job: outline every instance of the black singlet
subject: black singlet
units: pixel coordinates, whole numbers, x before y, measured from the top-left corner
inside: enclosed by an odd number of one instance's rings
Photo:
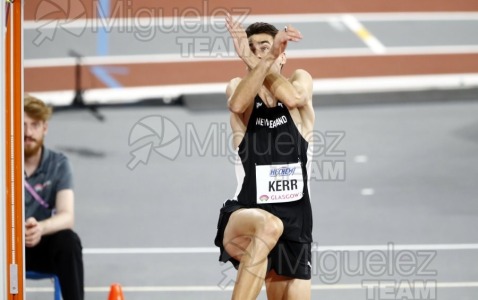
[[[273,214],[281,219],[284,225],[283,239],[304,243],[312,243],[312,214],[309,193],[309,185],[307,165],[309,144],[299,132],[286,106],[280,102],[274,107],[267,107],[260,97],[256,96],[254,100],[254,107],[250,117],[245,135],[238,148],[238,154],[240,163],[236,164],[236,171],[238,182],[238,187],[234,199],[246,207],[254,207],[263,209]],[[293,196],[297,194],[293,189],[297,187],[297,180],[281,180],[275,181],[277,174],[296,173],[302,172],[303,186],[300,199],[289,202],[274,203],[274,199],[287,198],[289,194]],[[282,192],[281,196],[272,196],[268,193],[258,192],[256,181],[256,174],[257,166],[272,166],[267,177],[263,175],[258,177],[264,178],[261,190],[267,189],[272,193]],[[300,163],[300,170],[285,167],[274,170],[274,166],[285,166]]]

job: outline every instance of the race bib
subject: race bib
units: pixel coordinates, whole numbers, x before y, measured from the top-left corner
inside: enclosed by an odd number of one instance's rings
[[[296,163],[275,165],[256,165],[256,178],[257,196],[256,203],[261,204],[282,203],[296,201],[302,199],[304,185],[302,173],[301,162]]]

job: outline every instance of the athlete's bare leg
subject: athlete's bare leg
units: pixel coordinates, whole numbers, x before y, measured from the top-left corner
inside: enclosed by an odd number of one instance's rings
[[[311,280],[307,280],[292,278],[284,276],[279,275],[272,269],[267,275],[266,280],[266,284],[267,296],[268,300],[295,300],[293,299],[310,300],[311,298]]]
[[[266,211],[261,209],[241,209],[232,213],[225,229],[223,242],[225,249],[229,255],[241,262],[240,263],[232,297],[232,299],[245,300],[256,299],[261,289],[265,279],[267,268],[267,256],[277,242],[283,231],[283,225],[280,219]]]

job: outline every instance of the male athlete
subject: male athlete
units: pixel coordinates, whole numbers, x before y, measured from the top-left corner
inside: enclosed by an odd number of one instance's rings
[[[48,121],[51,115],[51,109],[41,100],[31,96],[25,96],[24,103],[24,153],[25,175],[25,254],[26,270],[56,274],[59,278],[63,300],[84,300],[84,275],[81,240],[73,230],[74,222],[74,197],[72,171],[67,157],[44,146],[43,142],[48,130]]]
[[[247,66],[248,72],[245,77],[232,79],[226,89],[234,146],[237,150],[236,172],[238,185],[235,196],[225,202],[221,210],[215,243],[221,250],[220,261],[231,261],[238,270],[232,298],[241,300],[256,299],[265,280],[268,299],[310,299],[312,218],[308,181],[308,148],[315,118],[312,102],[312,77],[304,70],[296,70],[288,80],[280,72],[286,62],[285,49],[289,41],[299,41],[302,37],[299,31],[290,26],[280,31],[268,23],[253,23],[246,30],[228,14],[226,24],[238,55]]]

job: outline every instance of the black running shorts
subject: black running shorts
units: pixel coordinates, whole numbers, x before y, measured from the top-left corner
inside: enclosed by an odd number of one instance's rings
[[[272,269],[279,275],[295,278],[308,280],[311,279],[311,243],[301,243],[283,239],[279,239],[279,241],[269,254],[268,259],[268,271]],[[220,248],[220,252],[219,261],[225,262],[230,261],[237,270],[240,262],[233,258],[225,251],[223,243],[224,233],[227,224],[231,214],[237,210],[246,207],[233,200],[227,200],[224,204],[220,211],[215,240],[215,245]]]

